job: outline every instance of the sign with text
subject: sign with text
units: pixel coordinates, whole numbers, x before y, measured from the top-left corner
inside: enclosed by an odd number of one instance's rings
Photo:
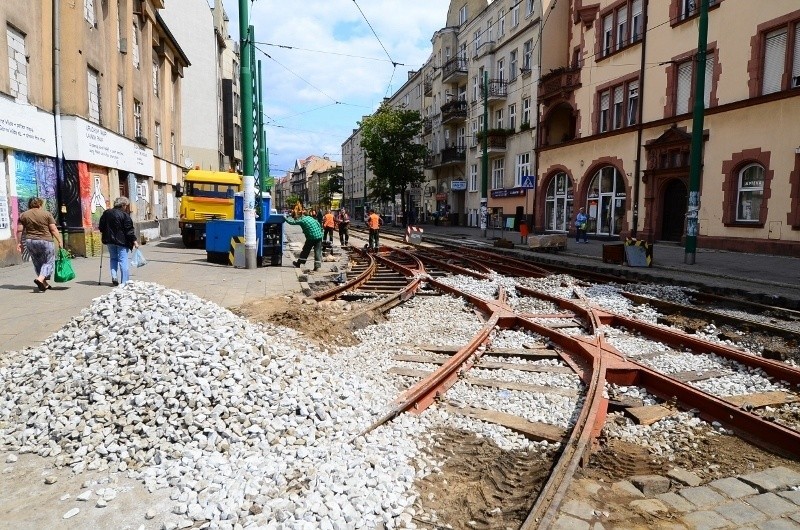
[[[451,190],[454,191],[464,191],[467,189],[467,185],[466,181],[462,180],[454,180],[452,181],[451,182]]]
[[[152,177],[154,173],[154,162],[153,151],[124,137],[118,135],[104,128],[77,117],[71,116],[62,118],[62,123],[64,134],[64,157],[69,160],[78,160],[105,167],[112,168]]]
[[[5,146],[13,149],[51,157],[56,157],[54,118],[52,114],[40,110],[35,106],[27,104],[21,104],[0,96],[0,146]]]
[[[503,189],[499,189],[491,190],[491,198],[502,198],[517,197],[526,195],[526,188],[516,187],[517,188]]]

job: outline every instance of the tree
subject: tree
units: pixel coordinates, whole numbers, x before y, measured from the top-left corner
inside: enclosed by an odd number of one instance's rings
[[[325,200],[328,207],[332,207],[333,196],[337,194],[341,194],[343,190],[343,185],[342,166],[336,166],[329,171],[322,178],[319,191],[319,199],[321,203]]]
[[[383,103],[380,108],[372,115],[364,118],[359,124],[362,130],[362,137],[360,145],[367,155],[367,166],[375,176],[369,183],[373,191],[372,196],[377,200],[393,200],[397,192],[401,192],[401,204],[402,212],[406,212],[405,197],[407,188],[412,185],[419,184],[424,181],[423,164],[428,152],[426,146],[417,142],[423,129],[423,119],[418,111],[392,107]]]
[[[285,200],[287,207],[291,210],[295,209],[295,205],[301,201],[300,197],[294,194],[288,196]]]

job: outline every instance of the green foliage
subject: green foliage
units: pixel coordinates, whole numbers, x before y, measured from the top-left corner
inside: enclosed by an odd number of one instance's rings
[[[286,199],[286,204],[289,209],[294,209],[295,205],[301,200],[299,196],[295,195],[289,195]]]
[[[372,198],[383,201],[392,201],[396,193],[401,192],[402,211],[405,211],[405,190],[410,186],[424,182],[423,164],[428,152],[427,147],[416,142],[423,129],[423,119],[418,111],[392,107],[383,104],[373,115],[366,117],[360,122],[362,137],[360,145],[366,153],[368,167],[375,176],[369,183],[372,190]]]
[[[320,206],[325,206],[330,207],[332,203],[334,195],[342,193],[343,189],[343,181],[342,168],[338,165],[321,177],[319,193]]]

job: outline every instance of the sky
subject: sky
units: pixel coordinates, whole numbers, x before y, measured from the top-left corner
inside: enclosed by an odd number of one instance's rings
[[[250,22],[255,27],[256,59],[262,62],[265,126],[270,156],[270,174],[274,177],[282,176],[294,167],[295,161],[311,155],[325,156],[341,162],[341,145],[352,133],[363,116],[373,113],[384,97],[393,94],[408,78],[408,70],[418,70],[430,56],[432,33],[445,26],[449,0],[262,0],[252,0]],[[230,19],[229,32],[232,38],[239,39],[239,0],[224,0],[224,8]]]

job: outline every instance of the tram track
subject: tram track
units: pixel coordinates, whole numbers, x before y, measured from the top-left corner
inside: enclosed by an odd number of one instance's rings
[[[406,412],[420,414],[435,402],[453,412],[499,424],[535,439],[561,442],[561,450],[546,481],[542,485],[521,528],[546,528],[555,523],[560,505],[578,468],[586,463],[608,414],[609,398],[603,395],[609,385],[639,386],[658,399],[682,410],[696,409],[702,418],[727,426],[742,437],[768,449],[800,456],[799,423],[758,413],[766,405],[791,405],[799,399],[800,371],[789,364],[753,354],[676,329],[616,314],[598,305],[580,289],[574,289],[572,298],[554,295],[516,283],[527,278],[540,279],[555,275],[546,269],[527,265],[520,260],[469,248],[456,251],[425,247],[413,250],[384,247],[377,254],[355,251],[350,263],[368,262],[363,271],[354,268],[355,278],[347,284],[315,295],[316,300],[325,300],[378,283],[380,267],[394,275],[392,282],[383,283],[387,300],[369,308],[374,311],[394,307],[422,289],[464,299],[481,319],[481,328],[462,344],[443,347],[415,345],[424,352],[393,355],[399,364],[389,372],[414,382],[399,395],[389,410],[360,433],[365,435]],[[531,383],[505,381],[503,376],[489,377],[483,371],[568,372],[581,380],[580,407],[576,409],[569,429],[548,429],[527,418],[472,404],[456,405],[446,396],[456,384],[464,383],[479,387],[534,393],[544,390]],[[513,366],[509,363],[487,360],[493,352],[492,337],[509,330],[521,330],[537,338],[535,342],[557,361],[559,369]],[[765,379],[781,381],[783,394],[760,399],[764,392],[741,398],[710,390],[701,383],[705,380],[722,379],[736,372],[731,366],[762,372]],[[717,363],[679,371],[664,368],[645,356],[636,357],[616,347],[614,337],[624,333],[650,343],[663,344],[686,359],[714,359]],[[792,330],[698,307],[689,309],[694,318],[724,322],[784,336],[789,342],[797,337]],[[633,293],[622,293],[631,303],[648,305],[663,311],[680,307]],[[457,285],[465,280],[489,283],[494,296],[461,290]],[[542,362],[533,355],[519,355],[523,363]],[[585,278],[578,280],[579,286],[591,286]],[[797,414],[793,408],[786,416]]]

